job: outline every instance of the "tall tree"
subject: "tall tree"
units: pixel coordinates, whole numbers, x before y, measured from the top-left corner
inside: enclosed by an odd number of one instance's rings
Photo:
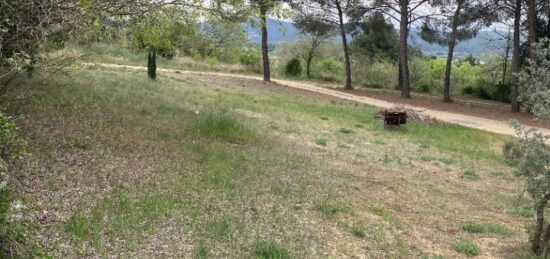
[[[352,41],[350,45],[353,51],[371,58],[375,58],[388,59],[393,61],[397,61],[399,56],[398,54],[399,50],[399,35],[391,22],[386,19],[382,13],[376,13],[370,16],[369,16],[360,24],[361,32],[355,33],[354,32]]]
[[[299,16],[295,18],[295,23],[296,27],[300,30],[301,34],[304,35],[304,40],[307,49],[304,54],[304,58],[306,65],[306,74],[309,79],[311,76],[311,64],[314,58],[317,54],[319,47],[326,41],[334,35],[335,29],[333,25],[325,22],[321,20],[313,19],[309,16]]]
[[[355,15],[367,15],[374,10],[381,12],[385,14],[399,23],[399,83],[402,93],[402,98],[410,98],[410,81],[408,60],[409,56],[408,49],[409,47],[408,40],[410,25],[416,22],[435,15],[431,13],[424,13],[419,10],[429,2],[429,0],[374,0],[372,4],[368,1],[369,4],[364,4],[355,8]]]
[[[535,60],[535,51],[532,51],[532,47],[534,43],[535,45],[537,41],[537,0],[526,0],[526,4],[527,10],[526,14],[527,18],[528,35],[529,49],[529,56],[531,60]]]
[[[522,10],[523,4],[523,0],[496,0],[495,5],[503,16],[499,19],[503,20],[512,19],[513,21],[512,54],[512,74],[510,86],[511,90],[511,106],[512,112],[520,112],[519,93],[519,84],[520,62],[521,34]]]
[[[248,13],[250,16],[258,18],[258,25],[260,29],[262,37],[261,43],[263,66],[263,80],[267,82],[271,81],[271,74],[269,57],[268,38],[268,16],[279,10],[283,1],[284,0],[232,0],[234,1],[229,0],[237,10],[244,10],[244,13]],[[277,16],[281,15],[275,14]]]
[[[356,2],[355,0],[303,0],[299,1],[291,1],[290,3],[297,11],[299,15],[311,17],[308,19],[315,19],[336,26],[339,30],[341,37],[343,53],[344,53],[344,61],[346,77],[345,89],[352,89],[351,63],[349,55],[349,49],[347,35],[349,31],[347,20],[348,20],[348,14],[350,13]]]
[[[450,94],[451,74],[455,45],[459,41],[470,39],[476,36],[479,30],[483,27],[489,26],[495,18],[491,11],[491,5],[485,0],[439,0],[433,2],[432,6],[438,8],[440,13],[438,18],[425,20],[420,34],[423,39],[431,43],[435,43],[444,46],[448,46],[448,53],[447,57],[443,88],[443,95],[444,101],[451,102]]]

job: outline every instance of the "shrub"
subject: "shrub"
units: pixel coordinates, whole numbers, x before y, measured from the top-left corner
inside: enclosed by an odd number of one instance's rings
[[[463,241],[456,243],[454,246],[455,251],[468,255],[473,256],[479,255],[481,252],[480,248],[474,243],[470,241]]]
[[[239,63],[246,66],[252,66],[259,65],[260,61],[260,59],[259,55],[254,52],[250,51],[246,52],[244,52],[240,54],[239,59]]]
[[[509,103],[511,102],[511,90],[510,85],[501,83],[500,83],[495,86],[495,91],[493,95],[493,100]]]
[[[513,141],[508,141],[504,144],[503,148],[503,152],[505,160],[509,163],[513,165],[517,164],[521,158],[522,153],[521,152],[520,147],[521,147],[519,142],[515,140],[511,140]]]
[[[421,84],[417,86],[416,86],[415,90],[422,93],[429,93],[431,88],[429,85],[425,84]]]
[[[515,175],[525,180],[525,190],[529,195],[531,199],[528,200],[531,204],[536,214],[537,221],[529,230],[532,251],[537,255],[546,254],[550,248],[550,237],[542,233],[548,233],[550,230],[550,225],[546,224],[545,211],[548,207],[548,203],[550,199],[550,150],[546,143],[547,138],[535,129],[524,129],[518,123],[513,123],[517,133],[517,143],[509,150],[513,150],[512,154],[521,154],[518,159],[515,155],[512,158],[516,165]],[[550,111],[546,111],[549,115]]]
[[[492,100],[493,98],[491,94],[485,87],[479,86],[477,89],[477,93],[479,98],[485,100]]]
[[[471,86],[466,86],[468,87],[464,87],[462,90],[462,94],[468,95],[472,95],[475,94],[475,91],[473,87]]]
[[[29,258],[40,257],[32,254],[41,252],[39,246],[36,247],[37,251],[29,251],[17,249],[19,247],[29,247],[27,236],[28,236],[29,226],[25,216],[26,212],[26,206],[16,199],[15,193],[9,187],[9,174],[7,166],[9,162],[20,158],[26,154],[26,142],[19,137],[19,129],[11,119],[0,111],[0,254],[5,255],[10,254],[16,258]]]
[[[284,69],[285,73],[286,74],[290,76],[297,76],[301,74],[302,72],[302,66],[300,60],[296,58],[291,58],[286,64]]]
[[[330,58],[328,59],[324,59],[324,60],[320,62],[318,70],[320,74],[320,79],[329,82],[337,82],[341,76],[342,74],[343,68],[342,63],[334,59]]]

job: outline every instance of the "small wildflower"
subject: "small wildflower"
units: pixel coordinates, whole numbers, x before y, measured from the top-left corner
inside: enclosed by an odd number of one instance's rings
[[[195,114],[198,115],[201,113],[198,111],[194,111]]]

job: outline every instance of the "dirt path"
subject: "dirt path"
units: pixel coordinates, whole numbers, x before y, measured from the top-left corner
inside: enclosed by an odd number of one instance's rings
[[[497,120],[462,114],[426,108],[418,106],[404,105],[417,110],[423,111],[424,113],[441,121],[458,124],[466,127],[473,128],[495,133],[507,135],[515,135],[514,129],[510,127],[507,121]],[[306,83],[288,80],[278,79],[273,79],[272,82],[289,87],[310,91],[327,95],[350,101],[369,105],[381,108],[389,108],[401,103],[387,101],[340,91],[317,86],[311,83]],[[161,72],[185,74],[190,74],[239,78],[262,81],[261,76],[254,76],[213,72],[204,72],[168,69],[156,69]],[[88,63],[83,64],[90,66],[95,65],[105,67],[145,70],[146,67],[122,65],[97,63],[94,64]],[[539,127],[534,127],[545,135],[550,135],[550,129]]]

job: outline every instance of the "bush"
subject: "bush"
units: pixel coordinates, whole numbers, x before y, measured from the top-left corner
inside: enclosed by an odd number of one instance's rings
[[[417,91],[423,93],[429,93],[430,91],[430,86],[426,84],[421,84],[415,87],[416,92]]]
[[[509,103],[511,102],[511,89],[510,85],[501,83],[500,83],[495,86],[496,89],[493,95],[493,100]]]
[[[324,81],[333,82],[337,82],[342,75],[343,67],[342,68],[342,63],[334,59],[330,58],[326,59],[325,59],[319,63],[319,68],[317,68],[320,74],[320,79]]]
[[[372,59],[362,56],[357,55],[353,57],[352,68],[352,75],[353,79],[356,83],[364,86],[370,88],[391,88],[397,85],[397,66],[393,62],[385,60],[378,60]]]
[[[9,173],[7,170],[7,163],[20,158],[26,154],[25,148],[27,143],[19,137],[19,129],[10,118],[6,116],[0,110],[0,255],[6,255],[11,254],[16,258],[26,258],[43,257],[36,254],[40,252],[38,246],[36,247],[37,251],[16,248],[21,247],[32,247],[27,238],[29,229],[29,225],[25,217],[26,211],[26,206],[16,199],[15,193],[9,187]]]
[[[296,58],[291,58],[286,64],[284,70],[286,75],[293,76],[297,76],[301,74],[302,70],[302,66],[300,60]]]
[[[546,145],[547,138],[535,129],[524,129],[517,123],[512,124],[517,132],[517,139],[515,144],[510,144],[505,150],[505,155],[511,158],[516,167],[515,174],[525,181],[525,190],[529,195],[531,199],[528,200],[536,213],[536,218],[542,220],[537,220],[533,226],[529,228],[530,238],[533,252],[537,255],[546,254],[550,248],[550,241],[546,234],[550,231],[550,226],[546,223],[545,214],[550,198],[550,148]],[[550,114],[550,110],[545,112]]]
[[[246,66],[254,66],[259,65],[260,61],[260,57],[255,52],[249,51],[247,52],[243,52],[239,57],[239,63]]]
[[[503,147],[503,153],[506,161],[512,165],[516,165],[519,161],[521,158],[522,153],[521,153],[520,147],[521,148],[519,141],[513,140],[505,143]]]
[[[473,256],[479,255],[481,252],[480,248],[474,243],[470,241],[463,241],[456,243],[454,246],[455,251],[468,255]]]
[[[477,91],[478,95],[479,98],[485,100],[492,100],[493,98],[491,94],[488,90],[483,87],[478,87]]]
[[[475,93],[475,89],[471,86],[466,86],[468,87],[464,87],[462,90],[462,94],[467,95],[474,95]]]

